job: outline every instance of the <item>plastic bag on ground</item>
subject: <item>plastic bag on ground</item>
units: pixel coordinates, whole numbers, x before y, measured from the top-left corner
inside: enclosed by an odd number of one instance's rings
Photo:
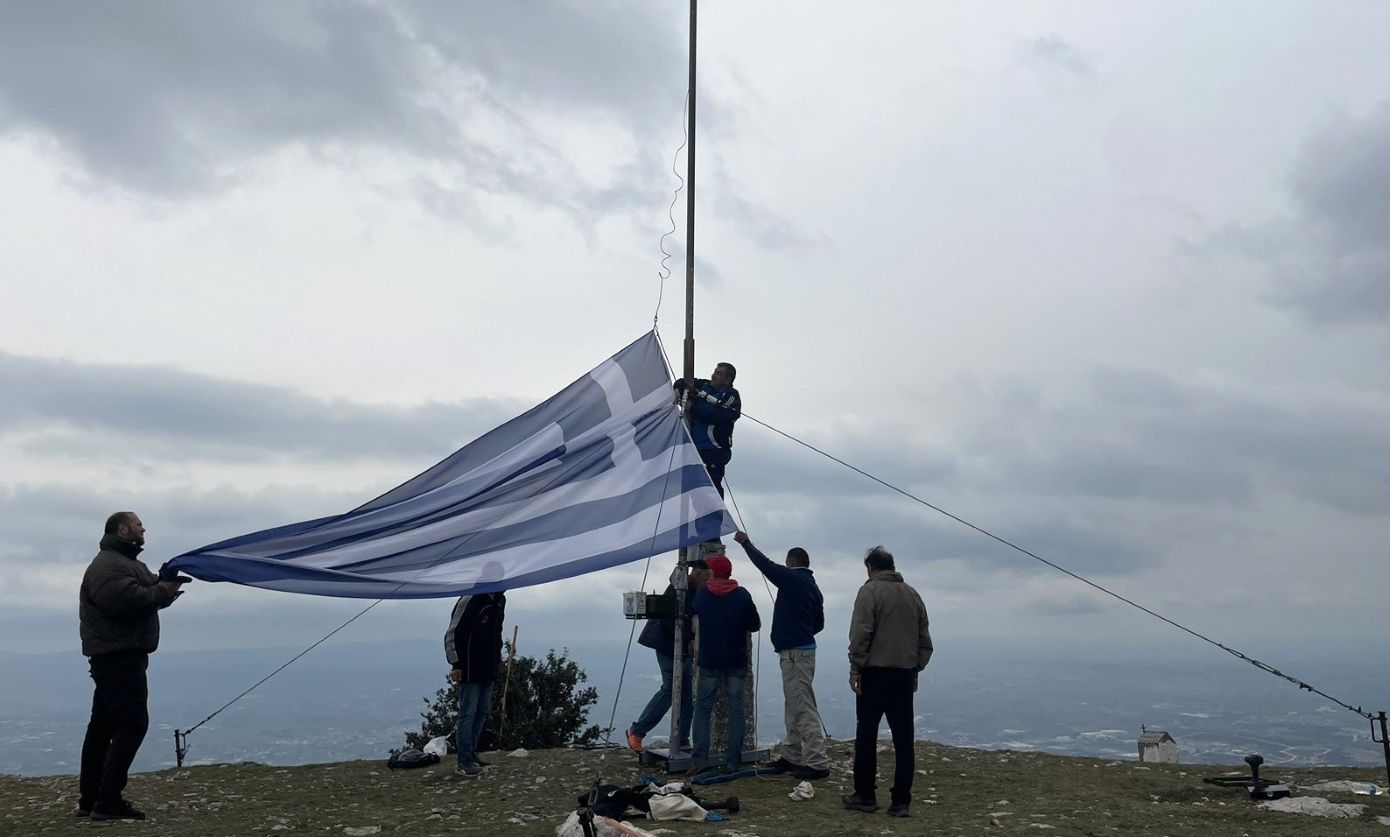
[[[422,748],[423,752],[433,754],[442,757],[448,755],[449,740],[449,736],[440,736],[432,739]]]
[[[594,828],[598,837],[658,837],[651,832],[630,823],[617,821],[606,817],[596,816],[594,820]],[[585,837],[583,828],[579,821],[579,815],[577,811],[571,813],[563,823],[555,828],[556,837]]]
[[[705,821],[708,812],[691,798],[680,794],[673,793],[665,795],[650,797],[650,818],[660,821],[680,820],[693,821]]]

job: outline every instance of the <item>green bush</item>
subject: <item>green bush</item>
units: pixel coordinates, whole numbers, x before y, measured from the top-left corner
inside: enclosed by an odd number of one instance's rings
[[[479,743],[479,750],[537,749],[592,744],[598,739],[600,728],[596,725],[585,726],[589,708],[598,702],[595,687],[581,687],[588,679],[584,671],[568,657],[568,648],[558,654],[552,648],[542,660],[524,656],[516,657],[507,689],[505,725],[502,718],[502,693],[505,675],[504,665],[495,684],[492,707]],[[423,698],[427,708],[421,713],[422,723],[419,731],[405,733],[407,747],[421,748],[430,740],[441,735],[449,736],[452,750],[457,721],[458,687],[446,678],[446,685],[431,698]]]

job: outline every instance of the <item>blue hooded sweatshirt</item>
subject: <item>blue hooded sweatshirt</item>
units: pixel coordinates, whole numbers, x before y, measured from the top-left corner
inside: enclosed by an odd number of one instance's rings
[[[761,629],[761,620],[750,594],[731,579],[711,579],[694,597],[690,608],[699,618],[698,626],[699,636],[698,665],[702,668],[722,670],[743,670],[747,665],[747,635]]]

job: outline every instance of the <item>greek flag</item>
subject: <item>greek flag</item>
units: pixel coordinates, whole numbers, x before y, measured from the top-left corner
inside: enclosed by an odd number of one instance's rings
[[[655,333],[650,332],[535,408],[480,437],[425,472],[363,506],[343,514],[251,533],[197,549],[174,558],[168,565],[201,580],[224,581],[296,593],[361,598],[418,598],[455,596],[528,586],[588,573],[718,537],[735,528],[698,455],[674,402],[671,382]]]

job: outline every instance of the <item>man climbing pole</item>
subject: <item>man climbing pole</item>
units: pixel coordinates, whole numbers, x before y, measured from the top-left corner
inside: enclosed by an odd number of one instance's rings
[[[717,364],[709,379],[694,379],[695,392],[690,402],[690,432],[698,452],[718,493],[723,497],[724,493],[723,482],[726,466],[730,462],[733,426],[741,414],[741,399],[738,391],[733,386],[737,371],[731,363],[723,362]],[[674,385],[678,402],[685,388],[685,379],[678,379]]]

